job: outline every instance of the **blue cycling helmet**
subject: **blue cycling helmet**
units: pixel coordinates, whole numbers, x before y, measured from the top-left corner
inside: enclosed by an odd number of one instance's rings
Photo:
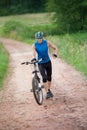
[[[36,33],[35,34],[35,38],[38,39],[42,39],[43,37],[43,32],[38,32]]]

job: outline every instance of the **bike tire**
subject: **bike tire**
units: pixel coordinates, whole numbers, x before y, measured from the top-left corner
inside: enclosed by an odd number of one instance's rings
[[[42,88],[39,88],[39,83],[38,79],[34,76],[32,80],[32,88],[35,100],[36,100],[37,104],[42,105],[43,103],[43,93]]]

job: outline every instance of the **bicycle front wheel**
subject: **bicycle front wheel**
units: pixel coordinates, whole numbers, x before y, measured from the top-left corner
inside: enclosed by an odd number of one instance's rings
[[[42,88],[39,88],[39,82],[37,78],[35,77],[33,77],[32,82],[32,86],[34,97],[36,101],[39,105],[42,105],[43,103],[43,93]]]

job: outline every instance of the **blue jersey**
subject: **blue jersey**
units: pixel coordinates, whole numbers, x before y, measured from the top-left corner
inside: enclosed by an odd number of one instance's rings
[[[35,42],[35,48],[37,53],[38,59],[38,60],[42,58],[43,60],[38,64],[41,64],[46,63],[50,61],[50,58],[48,52],[49,51],[48,47],[47,40],[43,40],[42,43],[38,43],[38,41]]]

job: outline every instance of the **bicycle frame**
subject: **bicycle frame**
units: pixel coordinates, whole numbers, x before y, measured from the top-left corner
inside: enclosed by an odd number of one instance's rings
[[[32,75],[33,73],[35,77],[38,81],[40,84],[40,79],[37,73],[39,73],[39,71],[37,69],[37,63],[32,64],[34,65],[34,71],[32,71]]]

